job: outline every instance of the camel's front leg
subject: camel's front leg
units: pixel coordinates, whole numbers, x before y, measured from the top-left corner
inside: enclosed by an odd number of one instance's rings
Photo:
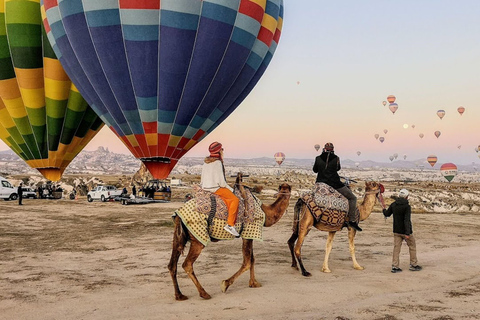
[[[329,273],[331,272],[328,265],[329,258],[330,252],[331,254],[333,240],[336,232],[329,232],[328,237],[326,243],[325,256],[323,265],[322,270],[322,272]]]
[[[189,251],[187,256],[182,266],[185,271],[195,285],[201,297],[205,299],[210,299],[211,297],[204,289],[199,282],[194,272],[193,265],[196,260],[200,254],[204,247],[204,245],[199,242],[193,237],[191,237],[191,243]]]
[[[242,251],[243,255],[243,261],[242,265],[238,271],[232,276],[228,280],[223,280],[221,286],[222,292],[226,292],[230,285],[232,285],[239,276],[247,270],[249,269],[251,270],[250,275],[250,281],[249,283],[250,287],[257,287],[262,286],[255,280],[254,273],[253,264],[254,260],[253,255],[253,240],[249,239],[243,239]]]
[[[183,251],[187,241],[185,233],[182,230],[181,221],[178,215],[175,219],[175,228],[172,247],[172,252],[170,261],[168,267],[173,282],[175,294],[175,299],[179,301],[185,300],[189,299],[180,291],[177,279],[177,266],[179,258]]]
[[[356,234],[356,230],[352,228],[350,228],[348,233],[349,243],[349,250],[352,258],[353,264],[354,269],[359,270],[364,270],[364,268],[358,264],[358,263],[355,256],[355,248],[354,239]]]

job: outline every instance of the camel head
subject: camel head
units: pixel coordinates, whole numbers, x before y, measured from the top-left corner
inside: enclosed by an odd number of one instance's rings
[[[279,186],[278,191],[278,196],[286,195],[289,198],[291,194],[291,187],[290,185],[286,183],[283,183]]]
[[[373,181],[366,181],[365,184],[365,195],[371,194],[375,194],[376,198],[377,199],[381,202],[384,207],[385,205],[383,197],[384,187],[381,183],[380,183]]]

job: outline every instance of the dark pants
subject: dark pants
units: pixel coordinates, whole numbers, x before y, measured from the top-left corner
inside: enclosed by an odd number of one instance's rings
[[[357,198],[353,193],[349,187],[345,186],[344,187],[337,189],[337,191],[347,198],[349,204],[348,219],[350,221],[354,222],[356,221],[355,216],[357,200]]]
[[[18,195],[18,204],[21,205],[22,205],[22,199],[23,199],[22,195]]]

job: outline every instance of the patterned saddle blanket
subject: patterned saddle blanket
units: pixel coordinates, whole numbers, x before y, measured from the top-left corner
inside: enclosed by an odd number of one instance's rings
[[[306,205],[316,221],[317,222],[321,222],[328,226],[335,227],[342,227],[348,217],[347,215],[349,207],[348,200],[332,187],[324,183],[316,183],[312,190],[301,195],[301,198]],[[359,218],[359,213],[357,208],[356,219],[358,223]]]
[[[199,241],[205,246],[213,239],[223,240],[234,239],[233,235],[226,231],[224,229],[228,215],[227,207],[223,201],[219,196],[207,191],[203,190],[199,187],[195,187],[195,192],[196,198],[190,200],[181,208],[175,211],[174,216],[178,215],[186,227],[195,237]],[[263,227],[265,220],[265,215],[261,208],[261,201],[246,189],[247,199],[243,200],[238,189],[234,189],[234,194],[240,198],[238,213],[235,228],[243,239],[263,240]],[[244,209],[247,205],[247,210]]]

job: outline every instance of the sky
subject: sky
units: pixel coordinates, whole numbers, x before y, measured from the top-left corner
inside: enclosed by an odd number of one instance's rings
[[[437,155],[439,163],[469,164],[480,161],[475,149],[480,143],[478,90],[480,86],[480,22],[480,0],[356,0],[334,1],[312,0],[284,0],[285,10],[282,34],[275,56],[263,77],[248,97],[218,128],[188,152],[186,156],[206,156],[209,143],[217,140],[223,144],[226,158],[272,157],[278,151],[284,152],[287,158],[313,158],[318,155],[313,145],[332,142],[339,158],[359,161],[370,160],[385,162],[396,152],[401,159],[405,154],[408,160],[425,160],[429,154]],[[128,150],[108,128],[104,128],[84,149],[93,151],[100,146],[108,147],[110,151],[129,154]],[[399,108],[395,114],[382,104],[388,95],[395,95]],[[442,121],[435,113],[440,109],[447,111]],[[462,116],[456,111],[460,105],[467,110]],[[385,138],[384,144],[375,139],[377,133]],[[9,148],[0,140],[0,151]],[[435,130],[442,131],[439,139],[434,136]]]

